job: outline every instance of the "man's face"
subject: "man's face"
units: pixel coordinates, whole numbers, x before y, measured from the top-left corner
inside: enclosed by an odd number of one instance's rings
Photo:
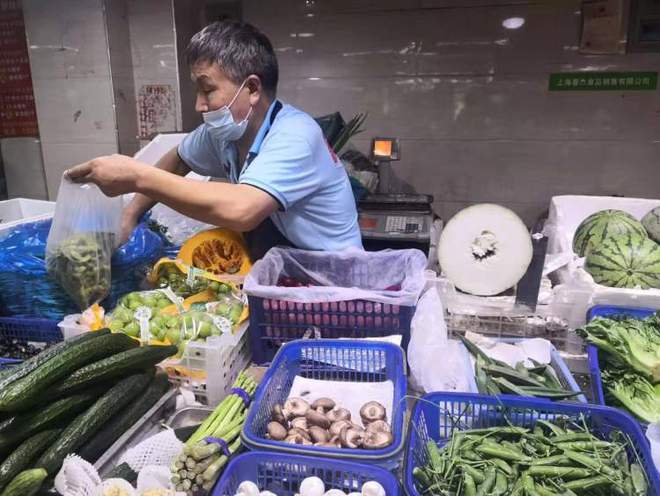
[[[235,121],[241,121],[246,117],[250,108],[249,91],[245,84],[237,96],[241,83],[237,84],[231,81],[227,75],[216,62],[211,63],[202,61],[194,64],[191,68],[191,77],[196,86],[196,98],[195,109],[199,112],[206,112],[216,110],[231,103],[232,99],[236,98],[230,108]]]

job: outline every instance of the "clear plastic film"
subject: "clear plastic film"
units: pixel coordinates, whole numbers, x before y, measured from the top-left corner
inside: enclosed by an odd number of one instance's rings
[[[46,265],[48,272],[59,284],[81,310],[103,299],[109,294],[111,286],[111,260],[118,239],[122,210],[121,198],[111,198],[104,195],[97,186],[90,184],[75,184],[63,176],[58,194],[56,208],[46,247]]]

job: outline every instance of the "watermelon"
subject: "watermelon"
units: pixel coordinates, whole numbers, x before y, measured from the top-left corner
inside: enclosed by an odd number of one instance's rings
[[[656,243],[647,237],[632,233],[609,237],[598,244],[591,247],[586,256],[584,268],[593,278],[596,283],[610,287],[627,288],[641,287],[643,289],[655,288],[660,290],[660,244]]]
[[[642,220],[642,225],[646,230],[650,238],[654,240],[655,242],[660,243],[660,206],[653,209],[644,216]]]
[[[631,215],[621,210],[602,210],[591,215],[584,220],[578,227],[575,232],[573,240],[573,251],[581,257],[586,256],[588,249],[591,244],[595,246],[599,244],[610,236],[623,235],[631,233],[646,237],[647,233],[642,224]]]

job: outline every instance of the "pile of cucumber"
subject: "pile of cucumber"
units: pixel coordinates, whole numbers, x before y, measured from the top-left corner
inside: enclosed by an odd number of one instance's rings
[[[156,373],[155,365],[178,351],[175,346],[140,346],[137,341],[121,333],[112,333],[106,329],[82,335],[55,345],[19,365],[0,372],[0,496],[23,496],[36,493],[46,480],[52,480],[57,474],[67,454],[76,453],[92,463],[120,436],[163,396],[169,387],[166,374]]]

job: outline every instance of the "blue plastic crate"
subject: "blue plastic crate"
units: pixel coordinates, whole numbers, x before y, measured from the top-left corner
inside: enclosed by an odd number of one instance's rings
[[[323,480],[327,490],[332,488],[341,490],[346,493],[359,492],[363,483],[373,480],[381,484],[387,496],[396,496],[400,494],[400,488],[397,479],[387,470],[371,465],[314,457],[255,451],[239,455],[230,461],[212,492],[212,496],[234,496],[240,483],[244,481],[252,481],[263,491],[270,491],[279,496],[293,496],[299,493],[299,484],[307,477],[315,476]]]
[[[315,303],[305,303],[248,296],[250,311],[250,340],[254,363],[264,364],[271,361],[282,344],[305,337],[308,332],[310,337],[331,338],[351,338],[382,337],[397,334],[402,335],[402,347],[406,351],[410,338],[410,327],[415,307],[393,305],[361,300]]]
[[[265,375],[257,390],[241,434],[243,444],[252,450],[261,450],[330,457],[360,462],[367,462],[392,468],[396,466],[404,444],[404,424],[406,385],[404,352],[400,347],[384,342],[341,340],[297,340],[282,346]],[[296,376],[320,380],[343,382],[377,382],[392,381],[394,388],[393,406],[394,412],[387,412],[387,418],[391,425],[394,440],[391,445],[383,449],[373,450],[304,446],[266,439],[266,428],[271,419],[273,407],[286,401]]]
[[[21,359],[5,358],[4,358],[0,358],[0,371],[23,362]]]
[[[12,316],[14,317],[0,317],[0,336],[8,338],[13,338],[27,341],[48,343],[62,341],[63,337],[61,331],[58,326],[58,321],[47,319],[28,317]]]
[[[554,369],[557,374],[557,378],[563,387],[571,391],[578,392],[582,391],[582,390],[575,380],[569,368],[557,350],[553,348],[551,352],[551,357],[550,366]],[[524,338],[502,338],[498,340],[505,343],[514,344],[524,340]],[[567,401],[576,400],[583,403],[588,403],[587,399],[584,394],[577,396],[573,399]]]
[[[597,317],[621,318],[630,317],[640,319],[644,319],[654,314],[657,310],[646,308],[635,308],[597,305],[591,308],[587,314],[587,321],[590,321]],[[599,362],[599,350],[595,345],[589,344],[587,348],[588,364],[594,399],[601,405],[605,405],[605,401]]]
[[[453,432],[477,428],[485,428],[512,424],[532,428],[538,419],[551,420],[561,416],[577,421],[583,418],[589,428],[597,436],[605,438],[613,431],[622,431],[630,437],[632,448],[628,454],[630,460],[640,460],[649,480],[649,495],[660,495],[660,475],[655,469],[648,444],[638,424],[630,415],[610,407],[572,403],[561,403],[509,396],[505,397],[498,397],[460,393],[430,393],[421,398],[414,407],[409,426],[409,438],[406,453],[404,480],[404,489],[409,496],[419,496],[412,473],[414,468],[425,465],[428,459],[426,444],[431,439],[441,446],[448,442]]]

